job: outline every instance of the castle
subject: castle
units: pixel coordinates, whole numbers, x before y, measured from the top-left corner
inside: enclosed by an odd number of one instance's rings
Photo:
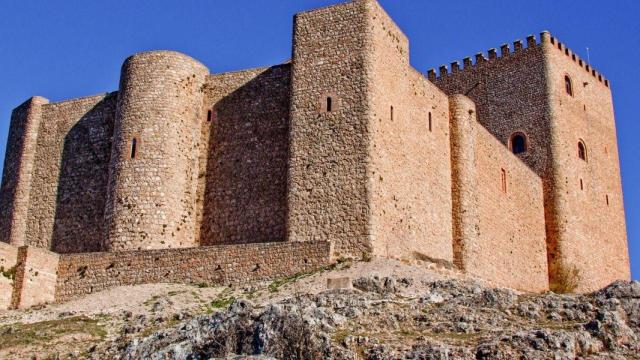
[[[340,257],[376,256],[446,262],[465,272],[501,285],[528,291],[542,292],[571,276],[578,281],[577,291],[591,291],[630,274],[614,115],[609,81],[548,32],[489,51],[422,75],[409,64],[409,41],[375,0],[357,0],[295,15],[292,60],[281,65],[228,73],[212,73],[200,62],[174,51],[155,51],[136,54],[124,61],[118,92],[53,103],[42,97],[33,97],[13,111],[0,193],[0,265],[15,272],[12,280],[0,282],[0,307],[24,307],[43,302],[63,301],[114,286],[149,282],[232,283],[281,276],[320,267]]]

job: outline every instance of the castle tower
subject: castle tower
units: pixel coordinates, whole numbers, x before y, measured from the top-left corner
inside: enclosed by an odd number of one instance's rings
[[[202,87],[209,72],[205,66],[186,55],[169,51],[154,51],[133,55],[125,61],[122,69],[111,158],[108,197],[105,213],[106,233],[106,243],[104,248],[112,251],[123,250],[186,247],[196,246],[194,218],[195,196],[197,181],[197,154],[203,93]]]
[[[42,116],[42,106],[49,103],[47,99],[36,96],[28,100],[13,111],[10,126],[5,158],[2,185],[0,192],[0,241],[6,242],[16,246],[26,245],[27,214],[29,205],[29,197],[31,190],[31,182],[34,165],[34,159],[36,150],[38,131]]]
[[[324,240],[334,242],[334,255],[360,257],[364,251],[377,256],[400,257],[426,257],[449,261],[453,258],[451,242],[451,178],[448,97],[409,65],[409,40],[375,0],[357,0],[351,2],[297,14],[294,27],[288,204],[288,237],[290,241]]]
[[[480,52],[475,57],[475,62],[465,57],[463,70],[454,62],[451,73],[442,65],[439,78],[431,70],[428,77],[447,94],[465,94],[475,102],[479,122],[541,177],[543,181],[548,263],[551,288],[556,290],[568,281],[578,280],[577,291],[590,291],[604,286],[617,279],[629,279],[630,273],[614,116],[609,82],[565,46],[552,37],[548,32],[543,32],[538,43],[534,36],[527,37],[526,45],[520,41],[514,42],[511,49],[508,44],[501,45],[500,56],[494,48],[488,51],[488,59]]]
[[[550,155],[551,170],[548,174],[549,182],[553,185],[548,188],[547,221],[548,253],[551,283],[561,283],[568,277],[577,277],[579,281],[578,290],[583,291],[598,289],[617,279],[630,279],[630,271],[615,122],[610,83],[563,44],[546,32],[541,34],[541,47],[544,54],[549,123]]]

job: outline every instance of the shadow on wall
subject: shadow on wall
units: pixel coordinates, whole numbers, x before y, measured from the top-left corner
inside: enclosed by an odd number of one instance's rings
[[[290,86],[290,64],[270,67],[211,106],[210,128],[203,200],[203,216],[200,230],[201,245],[229,244],[284,241],[286,217]],[[247,76],[240,73],[221,76]]]
[[[99,102],[78,121],[65,136],[58,184],[54,226],[51,244],[51,250],[58,253],[72,253],[102,251],[104,212],[107,194],[107,188],[114,120],[116,94],[111,94]]]

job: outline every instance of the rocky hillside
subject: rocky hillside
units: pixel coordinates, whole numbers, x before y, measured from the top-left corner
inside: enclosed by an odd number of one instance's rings
[[[405,264],[384,259],[368,263],[344,264],[315,274],[305,274],[245,288],[217,288],[171,285],[124,288],[70,304],[0,314],[0,357],[119,359],[208,359],[212,358],[303,359],[615,359],[640,358],[640,282],[619,282],[590,295],[527,294],[497,288],[427,264]],[[349,278],[340,289],[326,290],[327,279]],[[111,303],[98,301],[110,294]]]

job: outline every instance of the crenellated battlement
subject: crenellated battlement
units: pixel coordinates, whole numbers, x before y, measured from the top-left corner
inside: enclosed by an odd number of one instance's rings
[[[525,42],[519,39],[512,43],[513,48],[510,48],[509,44],[505,43],[500,46],[499,51],[495,48],[488,49],[486,53],[479,52],[472,57],[465,57],[462,61],[462,66],[459,60],[450,63],[450,68],[444,64],[438,67],[438,71],[432,68],[427,71],[427,78],[431,81],[464,71],[477,68],[500,60],[507,57],[517,56],[526,52],[530,49],[535,48],[547,43],[563,53],[590,74],[596,79],[607,87],[610,87],[609,80],[593,68],[588,62],[583,60],[574,52],[547,31],[542,31],[538,39],[533,35],[527,36]]]

